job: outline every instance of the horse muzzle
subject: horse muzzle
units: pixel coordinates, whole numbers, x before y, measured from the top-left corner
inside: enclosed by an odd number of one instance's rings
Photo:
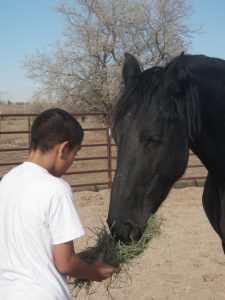
[[[142,236],[145,228],[146,226],[135,224],[131,222],[127,221],[122,223],[114,221],[115,222],[109,222],[111,221],[107,220],[108,225],[111,233],[114,238],[115,236],[115,239],[124,243],[125,244],[129,244],[134,241],[138,241]]]

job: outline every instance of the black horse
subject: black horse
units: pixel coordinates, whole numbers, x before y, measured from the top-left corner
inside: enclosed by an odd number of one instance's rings
[[[142,72],[138,62],[134,56],[126,53],[123,69],[124,91],[116,106],[114,116],[114,123],[112,132],[117,146],[118,152],[117,166],[112,188],[108,218],[108,225],[116,236],[125,243],[129,243],[131,239],[138,240],[142,234],[149,216],[155,213],[168,194],[175,181],[179,179],[186,169],[189,155],[189,148],[196,154],[208,170],[208,174],[203,193],[203,206],[211,224],[220,237],[225,252],[225,60],[199,55],[186,55],[182,54],[175,58],[164,67],[155,67]]]

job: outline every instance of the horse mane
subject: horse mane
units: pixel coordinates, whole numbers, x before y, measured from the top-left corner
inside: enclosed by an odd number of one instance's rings
[[[144,103],[149,106],[153,87],[157,85],[161,77],[177,59],[177,57],[168,62],[164,67],[154,67],[146,70],[139,75],[133,80],[132,85],[125,87],[123,92],[116,105],[113,111],[112,117],[113,125],[117,124],[126,114],[129,111],[133,110],[134,115],[140,106]],[[168,122],[173,122],[174,106],[179,118],[179,122],[183,130],[183,134],[188,136],[189,140],[193,141],[196,137],[200,135],[201,128],[200,115],[199,103],[198,96],[198,90],[196,85],[193,79],[189,77],[189,83],[186,89],[185,95],[185,99],[180,99],[176,96],[171,96],[172,100],[175,104],[171,108],[171,118],[168,119]],[[188,70],[189,76],[191,72]]]
[[[198,85],[201,81],[201,85],[205,86],[209,86],[213,85],[219,89],[221,86],[224,90],[225,82],[225,61],[221,59],[217,58],[213,58],[202,55],[186,55],[181,58],[183,65],[186,70],[188,75],[187,86],[185,86],[185,96],[182,100],[174,96],[174,100],[180,121],[182,124],[186,135],[191,143],[193,143],[197,140],[200,140],[201,134],[202,122],[201,117],[201,113],[200,98]],[[176,59],[175,57],[166,67],[168,68],[170,64],[172,64]]]
[[[180,125],[183,129],[184,134],[188,137],[189,141],[194,142],[196,138],[199,138],[201,134],[201,118],[200,114],[201,110],[198,85],[201,81],[203,86],[214,85],[218,88],[225,85],[225,61],[217,58],[212,58],[202,55],[182,55],[184,56],[175,57],[163,67],[154,67],[146,70],[136,77],[131,84],[124,88],[123,92],[113,110],[112,119],[114,125],[122,119],[126,115],[128,111],[132,111],[134,115],[142,104],[148,105],[151,100],[151,95],[154,88],[159,82],[160,85],[160,79],[165,72],[178,60],[180,59],[181,65],[187,72],[187,76],[185,83],[181,83],[183,91],[186,91],[181,95],[177,95],[176,92],[171,89],[169,96],[173,103],[168,109],[169,114],[172,117],[168,119],[168,122],[174,122],[173,116],[176,115]],[[175,84],[181,84],[179,83],[175,81]],[[173,113],[175,108],[176,114]]]
[[[196,82],[193,80],[189,79],[188,87],[186,88],[185,95],[182,99],[178,97],[173,97],[173,99],[175,106],[176,112],[177,110],[178,121],[180,125],[183,130],[183,135],[187,136],[190,142],[195,142],[200,137],[201,133],[201,124],[200,105],[198,88]]]

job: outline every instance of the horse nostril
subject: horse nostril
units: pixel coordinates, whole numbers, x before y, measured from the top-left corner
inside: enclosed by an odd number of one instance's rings
[[[141,237],[143,232],[142,231],[140,228],[141,227],[135,226],[135,227],[133,226],[130,232],[130,236],[131,240],[136,241],[138,241]]]
[[[138,241],[141,237],[143,233],[143,231],[141,227],[136,224],[128,223],[126,223],[127,228],[129,228],[128,231],[128,236],[130,241]]]
[[[128,244],[133,241],[138,241],[141,237],[143,233],[143,228],[140,226],[136,224],[132,223],[128,221],[123,223],[119,222],[110,223],[108,219],[107,223],[110,230],[111,235],[117,240],[119,240],[126,244]]]

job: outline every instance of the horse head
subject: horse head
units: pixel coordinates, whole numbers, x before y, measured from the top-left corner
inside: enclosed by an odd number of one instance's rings
[[[175,59],[165,67],[155,67],[142,71],[136,58],[129,54],[125,54],[123,70],[124,91],[117,103],[114,113],[114,122],[112,132],[117,148],[117,165],[112,187],[108,218],[107,222],[113,234],[119,239],[126,243],[140,238],[151,214],[155,213],[167,195],[172,186],[183,174],[187,165],[189,153],[189,144],[198,131],[197,116],[198,112],[197,105],[197,92],[190,73],[183,62],[183,54]]]

